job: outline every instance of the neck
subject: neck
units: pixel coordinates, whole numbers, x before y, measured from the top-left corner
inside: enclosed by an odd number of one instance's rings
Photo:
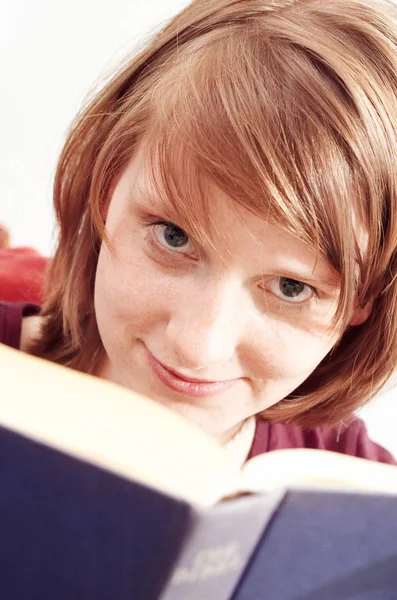
[[[254,439],[256,427],[256,421],[255,416],[252,416],[247,419],[238,425],[238,428],[234,435],[222,444],[227,453],[233,461],[241,468],[245,462],[250,451]]]
[[[237,424],[228,430],[219,434],[216,435],[216,438],[221,445],[224,446],[226,445],[234,439],[237,434],[241,431],[244,425],[245,421],[242,421]]]

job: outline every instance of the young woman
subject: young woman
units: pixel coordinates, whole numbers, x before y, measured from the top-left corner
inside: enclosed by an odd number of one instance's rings
[[[174,18],[139,56],[127,62],[77,116],[66,142],[55,177],[54,198],[60,238],[48,275],[46,298],[39,314],[31,307],[3,305],[3,340],[26,351],[131,388],[184,415],[235,452],[236,460],[281,447],[320,447],[392,463],[393,457],[368,439],[363,424],[352,413],[371,398],[392,374],[397,362],[397,175],[397,7],[385,0],[196,0]]]

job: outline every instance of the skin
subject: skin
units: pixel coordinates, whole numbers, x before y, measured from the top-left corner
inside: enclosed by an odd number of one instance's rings
[[[100,251],[95,284],[95,308],[99,330],[105,350],[99,376],[143,394],[188,418],[223,444],[230,439],[245,419],[275,404],[299,386],[312,372],[334,345],[342,331],[330,330],[330,322],[336,306],[339,278],[325,259],[316,260],[315,254],[295,237],[239,207],[217,189],[211,188],[211,215],[220,233],[219,251],[203,246],[173,226],[154,222],[169,221],[159,200],[155,199],[142,152],[137,152],[117,181],[105,212],[106,228],[113,250],[103,243]],[[210,397],[193,398],[170,389],[161,382],[148,364],[148,351],[160,362],[187,378],[214,381],[237,380],[233,386]],[[371,311],[369,306],[352,312],[350,325],[362,323]],[[173,221],[178,226],[177,215]]]
[[[143,152],[138,151],[116,182],[103,215],[112,249],[102,243],[98,262],[95,290],[95,311],[105,353],[97,375],[149,397],[186,417],[224,444],[233,436],[244,420],[275,404],[294,390],[309,376],[334,345],[343,331],[329,329],[339,293],[339,278],[324,258],[316,259],[316,255],[298,239],[236,205],[216,188],[210,189],[212,219],[219,234],[215,240],[216,249],[204,247],[175,227],[154,223],[170,220],[151,188]],[[207,398],[193,398],[169,389],[155,375],[148,361],[148,350],[159,361],[186,378],[211,381],[237,380],[232,387]],[[41,316],[23,318],[21,337],[21,350],[27,351],[32,340],[40,334]],[[359,325],[369,316],[373,302],[362,308],[357,307],[351,314],[350,325]],[[175,247],[174,239],[171,234],[178,234],[179,246]],[[365,232],[358,229],[359,238],[365,238]],[[171,220],[178,226],[178,216]]]

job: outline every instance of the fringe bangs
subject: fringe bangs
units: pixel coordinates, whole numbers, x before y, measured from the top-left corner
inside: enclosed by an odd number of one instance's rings
[[[278,47],[236,28],[226,39],[222,32],[210,32],[207,42],[194,51],[189,47],[189,57],[181,50],[172,66],[151,91],[150,126],[147,135],[147,146],[153,183],[164,204],[178,217],[178,224],[194,235],[198,241],[220,250],[219,232],[215,231],[211,219],[211,206],[214,201],[211,186],[219,189],[239,205],[263,219],[278,225],[327,258],[337,273],[343,274],[340,299],[333,325],[343,322],[351,308],[357,284],[357,264],[363,265],[354,231],[352,196],[364,193],[351,167],[352,150],[337,128],[337,114],[352,109],[351,105],[341,108],[340,101],[346,101],[346,92],[342,91],[332,102],[329,98],[335,95],[335,79],[322,77],[304,53],[291,50],[295,63],[295,69],[285,58],[289,48]],[[326,104],[318,102],[320,97],[327,98]]]
[[[327,260],[341,278],[339,301],[332,328],[341,325],[344,332],[340,341],[301,387],[261,415],[269,420],[314,426],[339,422],[371,398],[391,375],[397,363],[397,184],[395,176],[397,157],[397,7],[387,0],[195,0],[166,25],[138,56],[128,59],[95,96],[74,121],[59,160],[54,187],[54,203],[60,230],[59,241],[48,282],[48,295],[42,312],[46,325],[31,353],[94,374],[103,349],[93,311],[93,290],[98,249],[106,240],[101,208],[111,194],[112,183],[128,162],[140,141],[145,142],[153,185],[174,219],[201,243],[222,252],[222,241],[211,220],[215,187],[231,198],[230,209],[238,205],[290,232]],[[371,317],[361,326],[346,328],[354,301],[362,306],[374,299]]]

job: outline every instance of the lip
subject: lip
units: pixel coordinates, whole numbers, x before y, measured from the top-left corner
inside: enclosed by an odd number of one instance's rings
[[[193,397],[208,397],[224,391],[230,388],[240,381],[241,378],[223,381],[211,382],[195,381],[184,379],[166,367],[161,363],[147,350],[148,362],[153,372],[162,383],[170,389],[186,396]]]

